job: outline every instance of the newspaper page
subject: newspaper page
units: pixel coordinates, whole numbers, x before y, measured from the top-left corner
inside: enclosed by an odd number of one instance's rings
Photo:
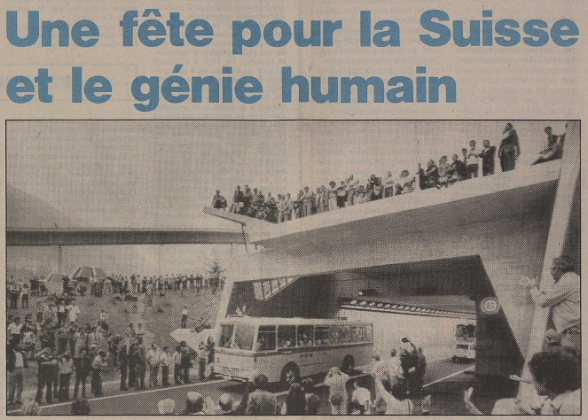
[[[583,1],[389,1],[233,0],[171,1],[2,1],[0,101],[4,147],[4,218],[6,354],[4,416],[297,415],[582,415],[581,356],[581,127],[587,119],[587,17]]]

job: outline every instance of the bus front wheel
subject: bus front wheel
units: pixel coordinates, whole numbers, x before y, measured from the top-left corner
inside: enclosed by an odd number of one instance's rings
[[[355,368],[355,361],[353,357],[354,356],[348,355],[344,357],[341,369],[343,373],[348,374],[350,374],[353,369]]]
[[[287,364],[283,369],[281,375],[281,383],[283,388],[288,389],[292,383],[300,381],[300,372],[298,366],[293,362]]]

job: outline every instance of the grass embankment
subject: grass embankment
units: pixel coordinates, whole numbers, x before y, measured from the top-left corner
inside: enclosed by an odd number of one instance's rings
[[[168,291],[162,297],[159,293],[154,296],[153,303],[151,307],[146,306],[142,317],[146,322],[144,328],[154,333],[156,343],[161,346],[174,346],[178,344],[169,334],[170,332],[180,328],[181,314],[184,305],[187,306],[189,312],[187,325],[189,329],[204,324],[208,324],[214,327],[215,322],[220,300],[220,293],[212,294],[208,288],[201,291],[200,295],[197,295],[195,289],[188,289],[177,291]]]

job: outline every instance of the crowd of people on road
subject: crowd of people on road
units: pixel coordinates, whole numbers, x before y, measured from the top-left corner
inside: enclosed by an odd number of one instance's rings
[[[428,414],[430,407],[430,396],[423,395],[423,378],[426,366],[426,360],[422,352],[407,338],[403,338],[399,351],[393,350],[390,359],[383,361],[376,355],[371,376],[375,385],[371,386],[371,382],[364,373],[352,377],[335,366],[330,369],[321,385],[328,388],[327,402],[333,415],[404,414],[414,414],[414,406],[409,396],[423,396],[422,413]],[[186,397],[186,405],[184,409],[176,410],[176,402],[171,399],[160,400],[157,406],[159,413],[163,415],[179,414],[184,415],[197,414],[220,415],[317,415],[322,403],[313,378],[297,379],[290,384],[282,403],[278,403],[278,397],[281,393],[271,392],[271,387],[266,376],[254,370],[250,374],[240,401],[235,401],[232,395],[227,393],[222,394],[216,404],[211,398],[195,392],[189,392]]]
[[[218,189],[212,200],[213,208],[240,214],[274,223],[279,223],[377,200],[410,193],[431,188],[446,188],[458,182],[478,177],[479,173],[483,176],[493,175],[495,171],[495,159],[497,155],[502,172],[514,170],[519,156],[521,152],[518,135],[512,124],[508,123],[504,128],[502,140],[498,149],[487,140],[483,140],[481,149],[475,140],[470,140],[468,148],[462,148],[460,153],[453,154],[450,159],[445,155],[440,157],[437,164],[432,158],[424,168],[419,163],[415,173],[411,174],[408,169],[404,169],[396,179],[389,170],[384,178],[372,174],[364,185],[352,175],[338,183],[333,180],[313,190],[305,185],[294,198],[290,193],[280,194],[275,197],[269,192],[265,196],[261,189],[237,186],[230,204]],[[553,135],[551,127],[546,127],[545,132],[548,137],[548,145],[534,164],[562,157],[564,136]]]
[[[52,403],[54,399],[67,402],[70,398],[70,382],[75,376],[75,386],[72,398],[77,397],[80,386],[84,397],[87,378],[90,377],[91,389],[95,396],[101,396],[100,371],[107,366],[107,355],[114,355],[122,337],[108,332],[108,314],[102,309],[97,317],[95,325],[78,325],[80,309],[74,297],[67,294],[49,296],[46,300],[37,302],[35,318],[32,313],[28,313],[23,321],[17,316],[7,315],[7,349],[8,405],[21,403],[25,371],[29,361],[37,361],[37,390],[35,400],[39,405],[45,392],[46,403]]]
[[[97,311],[93,321],[83,326],[80,322],[81,311],[78,301],[84,295],[81,286],[87,282],[75,282],[64,276],[62,293],[40,295],[40,291],[34,294],[34,307],[22,318],[9,312],[29,309],[28,284],[21,281],[10,281],[7,285],[8,308],[6,328],[7,346],[7,402],[9,406],[23,403],[23,388],[29,367],[36,367],[37,387],[34,403],[41,404],[43,397],[48,404],[57,401],[62,402],[78,398],[86,398],[86,384],[90,381],[90,392],[97,397],[103,395],[102,380],[103,370],[120,369],[122,391],[136,385],[137,389],[145,389],[145,371],[149,372],[149,385],[153,387],[159,384],[157,376],[161,376],[162,387],[170,384],[168,376],[173,371],[173,383],[185,383],[189,382],[189,365],[200,357],[184,343],[173,352],[166,347],[160,350],[155,343],[146,351],[143,342],[145,331],[141,323],[129,325],[122,334],[113,332],[109,327],[109,313],[103,309]],[[132,275],[127,277],[115,276],[91,282],[91,292],[97,297],[112,295],[122,300],[137,300],[137,294],[145,294],[147,306],[152,306],[154,291],[193,289],[198,295],[203,288],[223,287],[211,280],[192,275],[168,275],[148,278]],[[214,343],[208,342],[200,353],[206,352],[206,363],[199,366],[211,366]],[[187,327],[187,307],[183,308],[181,327]],[[200,369],[199,378],[204,379],[204,369]]]

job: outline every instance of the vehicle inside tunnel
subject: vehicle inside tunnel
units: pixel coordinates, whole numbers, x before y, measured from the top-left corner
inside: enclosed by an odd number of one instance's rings
[[[327,318],[342,317],[374,323],[374,346],[379,351],[387,354],[403,335],[412,335],[425,346],[450,346],[455,338],[455,325],[466,320],[475,320],[477,327],[475,348],[476,352],[475,373],[481,375],[506,376],[519,373],[523,362],[523,357],[489,279],[480,256],[474,255],[463,257],[366,267],[309,275],[236,282],[233,287],[226,315],[244,315],[256,317],[273,317]]]

